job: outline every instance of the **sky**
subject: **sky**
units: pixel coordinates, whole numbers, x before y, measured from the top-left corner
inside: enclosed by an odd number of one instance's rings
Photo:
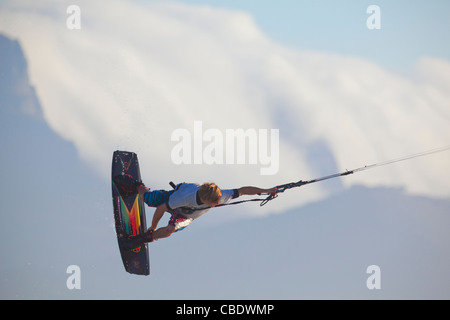
[[[363,57],[395,70],[404,70],[412,65],[422,56],[430,56],[443,58],[448,60],[450,48],[443,37],[449,29],[446,19],[449,9],[448,3],[444,1],[434,1],[428,4],[421,1],[354,1],[350,0],[338,1],[284,1],[276,6],[271,0],[258,1],[254,0],[242,1],[200,1],[192,0],[183,3],[208,5],[250,12],[258,25],[270,38],[281,44],[303,50],[325,51],[359,57]],[[376,32],[368,32],[365,24],[368,16],[366,9],[373,4],[378,5],[382,12],[382,28]],[[396,50],[392,50],[392,45],[396,45]]]
[[[60,139],[61,157],[73,156],[75,172],[66,178],[78,185],[82,176],[88,175],[92,185],[109,185],[111,152],[120,148],[138,153],[144,182],[153,189],[168,188],[168,181],[214,181],[227,188],[251,184],[268,187],[282,183],[326,175],[449,145],[450,97],[450,47],[445,38],[450,28],[448,17],[450,6],[446,1],[297,1],[212,1],[76,1],[80,9],[80,29],[67,28],[69,1],[0,1],[0,34],[19,42],[23,52],[30,84],[34,89],[39,108],[21,111],[33,117],[41,117],[48,128],[49,139]],[[358,187],[404,190],[404,196],[441,201],[436,207],[443,208],[450,195],[449,156],[447,152],[372,170],[331,183],[318,184],[304,189],[300,197],[296,192],[284,193],[275,206],[248,206],[243,214],[230,208],[230,216],[236,219],[283,217],[293,210],[327,200]],[[273,130],[279,131],[278,150],[274,155],[278,170],[269,176],[261,174],[262,160],[260,152],[257,163],[230,164],[176,164],[171,156],[176,145],[172,137],[179,128],[192,134],[192,148],[199,143],[204,147],[210,142],[203,134],[208,131],[224,138],[227,130],[243,129],[258,133]],[[109,195],[103,191],[88,196],[102,213],[96,220],[107,225],[95,238],[111,231]],[[370,15],[365,11],[372,3],[380,7],[380,29],[368,30],[366,22]],[[218,217],[216,221],[198,222],[201,226],[226,225],[227,218]],[[274,146],[258,136],[258,149]],[[32,149],[16,147],[24,157],[32,157]],[[196,125],[202,123],[201,139],[195,140]],[[83,197],[82,191],[73,191],[72,198]]]

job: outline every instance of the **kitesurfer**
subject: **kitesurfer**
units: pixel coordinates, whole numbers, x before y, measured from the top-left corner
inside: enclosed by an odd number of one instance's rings
[[[151,227],[144,233],[133,237],[123,238],[122,243],[131,247],[135,247],[137,243],[151,242],[163,238],[171,236],[174,232],[179,231],[185,228],[196,219],[203,215],[215,206],[229,203],[231,200],[244,195],[269,194],[277,193],[277,188],[265,189],[252,186],[247,186],[236,189],[221,189],[214,183],[207,182],[201,185],[196,183],[183,183],[179,184],[172,190],[155,190],[151,191],[141,182],[134,180],[130,175],[120,175],[114,179],[116,184],[125,192],[139,193],[142,200],[150,207],[156,207],[153,217]],[[165,212],[171,213],[171,217],[167,226],[157,228],[158,224]]]

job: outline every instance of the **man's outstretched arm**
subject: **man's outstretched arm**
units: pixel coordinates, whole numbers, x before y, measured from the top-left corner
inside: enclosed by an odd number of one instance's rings
[[[164,203],[157,207],[154,213],[152,221],[152,225],[151,225],[150,229],[155,230],[156,230],[157,227],[159,222],[163,216],[166,211],[168,210],[166,204]]]
[[[268,193],[268,194],[277,192],[277,188],[264,189],[252,186],[246,186],[238,189],[239,195],[239,196],[246,195],[254,195],[264,193]]]

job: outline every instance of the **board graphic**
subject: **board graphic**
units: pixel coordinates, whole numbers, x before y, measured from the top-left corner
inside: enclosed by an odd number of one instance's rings
[[[114,212],[115,226],[118,240],[123,237],[132,237],[143,233],[147,230],[144,204],[137,193],[124,192],[120,187],[115,184],[114,177],[125,174],[131,176],[136,180],[141,181],[138,158],[136,154],[132,152],[122,151],[115,151],[113,154],[112,167],[112,196]],[[129,249],[123,247],[119,241],[118,242],[121,256],[126,271],[132,274],[143,275],[149,275],[150,271],[149,262],[149,256],[147,242],[135,248]]]

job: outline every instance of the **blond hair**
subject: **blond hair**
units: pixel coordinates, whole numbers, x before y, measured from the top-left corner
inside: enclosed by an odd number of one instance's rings
[[[200,186],[198,193],[200,198],[206,201],[212,202],[214,203],[218,203],[222,195],[220,188],[214,183],[207,182]]]

